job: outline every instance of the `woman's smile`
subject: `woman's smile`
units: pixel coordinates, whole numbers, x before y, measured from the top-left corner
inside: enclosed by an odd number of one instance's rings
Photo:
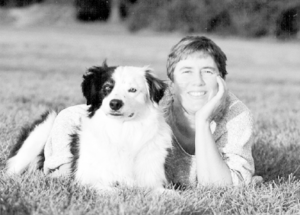
[[[187,93],[193,97],[198,98],[203,98],[206,94],[208,92],[204,91],[191,91]]]

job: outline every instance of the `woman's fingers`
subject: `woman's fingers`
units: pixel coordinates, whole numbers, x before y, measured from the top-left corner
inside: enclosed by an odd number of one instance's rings
[[[213,97],[211,101],[214,103],[218,104],[218,103],[222,102],[222,98],[223,100],[225,93],[226,95],[227,88],[224,80],[218,75],[216,78],[218,85],[218,90],[217,94]]]
[[[201,108],[198,112],[199,116],[201,115],[201,118],[206,119],[212,119],[220,110],[220,108],[225,101],[226,99],[227,89],[225,81],[219,76],[217,76],[217,81],[219,88],[217,94],[211,98],[206,105]]]
[[[216,96],[220,98],[222,98],[224,94],[227,90],[227,89],[224,79],[219,76],[217,76],[217,80],[218,84],[219,87],[218,92]]]

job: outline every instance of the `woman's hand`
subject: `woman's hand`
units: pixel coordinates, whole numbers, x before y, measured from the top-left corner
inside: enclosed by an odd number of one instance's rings
[[[195,151],[197,167],[197,176],[199,185],[210,186],[228,186],[232,185],[231,173],[229,168],[221,156],[214,139],[210,127],[210,123],[213,118],[221,111],[226,103],[227,94],[227,90],[225,82],[220,76],[216,76],[219,88],[217,94],[210,99],[201,109],[196,112],[196,120]]]
[[[196,112],[196,123],[199,122],[206,122],[210,123],[215,116],[221,111],[226,102],[227,94],[227,89],[226,84],[223,78],[219,77],[221,76],[219,75],[215,78],[217,78],[218,86],[219,88],[217,94],[210,99],[201,109]]]

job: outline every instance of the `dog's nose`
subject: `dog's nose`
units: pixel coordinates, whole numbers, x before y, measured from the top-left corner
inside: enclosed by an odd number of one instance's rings
[[[118,99],[114,99],[110,101],[110,105],[111,109],[116,111],[120,109],[123,105],[123,101]]]

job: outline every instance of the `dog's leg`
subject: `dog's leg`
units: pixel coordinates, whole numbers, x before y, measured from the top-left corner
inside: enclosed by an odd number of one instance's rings
[[[135,172],[136,177],[138,184],[138,186],[148,188],[162,190],[164,189],[163,186],[166,181],[164,166],[166,154],[166,150],[163,150],[156,147],[146,147],[139,155],[139,156],[136,161]]]

